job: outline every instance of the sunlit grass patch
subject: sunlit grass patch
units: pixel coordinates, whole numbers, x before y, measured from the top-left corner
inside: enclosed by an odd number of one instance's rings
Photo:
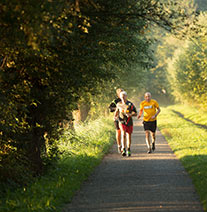
[[[207,170],[206,166],[207,162],[207,130],[205,126],[207,118],[207,113],[203,112],[189,106],[179,105],[172,105],[174,106],[165,107],[161,108],[162,111],[159,116],[158,121],[158,126],[164,136],[167,140],[170,146],[180,160],[191,177],[202,202],[204,209],[207,210]]]
[[[48,172],[48,173],[41,177],[30,185],[26,187],[19,189],[14,192],[12,190],[8,190],[4,197],[0,197],[0,211],[9,212],[26,212],[35,211],[39,212],[44,211],[60,211],[63,206],[70,201],[75,191],[77,191],[84,180],[86,180],[93,170],[100,162],[102,158],[114,141],[115,139],[113,122],[111,118],[100,118],[98,120],[76,127],[76,133],[69,131],[65,132],[61,139],[59,141],[59,147],[62,152],[61,158]]]
[[[184,105],[178,104],[179,105],[174,105],[167,108],[172,108],[170,109],[181,113],[185,116],[183,117],[189,119],[192,121],[196,123],[203,124],[201,125],[206,125],[207,127],[207,111],[204,111],[205,108],[200,108],[200,106],[198,107],[188,105]]]

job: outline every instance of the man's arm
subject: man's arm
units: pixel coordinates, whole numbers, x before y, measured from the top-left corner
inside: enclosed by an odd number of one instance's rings
[[[152,115],[152,119],[156,118],[161,111],[161,110],[158,106],[156,114],[153,116]]]
[[[114,121],[117,120],[119,112],[119,109],[117,107],[114,113]]]
[[[139,119],[141,116],[143,112],[143,109],[140,109],[139,112],[139,114],[137,118]]]
[[[133,111],[132,112],[131,116],[137,116],[137,112]]]
[[[137,112],[136,108],[132,103],[131,108],[131,112],[129,108],[126,113],[127,117],[137,116]]]
[[[133,106],[133,110],[132,111],[131,116],[137,116],[137,111],[135,106]]]
[[[130,112],[132,113],[126,113],[127,117],[137,116],[137,112],[135,111]]]
[[[110,105],[109,107],[110,111],[110,112],[114,112],[116,109],[116,105],[114,100]]]

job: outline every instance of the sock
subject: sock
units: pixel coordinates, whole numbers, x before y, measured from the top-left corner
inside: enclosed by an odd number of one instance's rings
[[[146,139],[146,143],[149,150],[150,148],[150,143],[148,139]]]

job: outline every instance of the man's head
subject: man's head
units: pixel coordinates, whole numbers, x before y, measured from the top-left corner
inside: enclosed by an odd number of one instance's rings
[[[146,92],[144,96],[145,99],[148,103],[151,99],[151,93],[150,92]]]
[[[116,89],[117,98],[118,96],[120,99],[120,93],[124,90],[121,88],[120,88]]]
[[[120,99],[123,101],[121,102],[126,102],[127,100],[127,93],[125,91],[121,91],[123,92],[120,92]]]

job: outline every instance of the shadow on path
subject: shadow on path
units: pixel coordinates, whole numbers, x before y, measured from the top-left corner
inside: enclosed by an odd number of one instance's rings
[[[191,123],[201,128],[207,129],[207,126],[205,125],[200,124],[196,123],[193,121],[187,118],[185,118],[183,114],[177,111],[173,110],[171,111],[173,112],[178,115],[178,116]]]

